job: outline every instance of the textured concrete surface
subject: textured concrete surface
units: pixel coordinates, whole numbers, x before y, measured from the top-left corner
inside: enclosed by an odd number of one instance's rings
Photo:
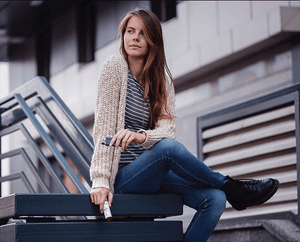
[[[227,242],[290,242],[300,242],[300,227],[291,221],[287,219],[271,219],[269,220],[257,220],[242,222],[234,222],[218,224],[215,230],[212,235],[207,242],[220,242],[218,241]]]
[[[300,227],[294,224],[292,221],[288,220],[268,220],[263,222],[263,224],[264,228],[274,235],[275,237],[279,239],[279,241],[295,242],[299,242],[300,240]]]

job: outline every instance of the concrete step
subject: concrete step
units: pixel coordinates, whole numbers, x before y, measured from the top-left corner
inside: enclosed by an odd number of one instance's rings
[[[297,224],[292,221],[288,219],[255,219],[257,220],[245,221],[235,221],[219,223],[215,229],[208,242],[258,242],[300,242],[300,228]]]

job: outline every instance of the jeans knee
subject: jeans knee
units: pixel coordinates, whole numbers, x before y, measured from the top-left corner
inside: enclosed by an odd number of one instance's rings
[[[169,138],[163,138],[160,142],[160,144],[166,147],[172,147],[177,145],[178,142],[179,144],[179,142],[173,139]]]
[[[225,193],[221,190],[217,189],[212,189],[212,190],[210,194],[210,206],[214,207],[214,209],[215,209],[221,213],[223,213],[224,210],[226,206],[226,197]]]
[[[161,148],[165,151],[169,152],[169,154],[175,154],[175,153],[185,149],[185,147],[179,142],[173,139],[169,138],[163,138],[159,143]]]
[[[200,192],[201,196],[199,198],[198,204],[194,208],[199,211],[200,210],[205,209],[209,210],[217,216],[221,216],[226,206],[226,197],[225,193],[221,190],[213,188],[210,188],[204,192]]]

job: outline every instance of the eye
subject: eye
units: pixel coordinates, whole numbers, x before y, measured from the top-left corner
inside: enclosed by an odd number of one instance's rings
[[[133,30],[132,29],[128,29],[127,32],[129,33],[133,33]]]

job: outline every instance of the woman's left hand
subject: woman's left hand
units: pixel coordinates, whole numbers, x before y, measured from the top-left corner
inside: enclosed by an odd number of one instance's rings
[[[127,148],[130,143],[135,143],[140,144],[145,141],[146,137],[146,135],[142,133],[136,133],[126,129],[122,129],[124,130],[120,130],[112,139],[110,145],[111,145],[115,143],[116,150],[118,148],[122,140],[122,145],[121,150],[123,151]]]

